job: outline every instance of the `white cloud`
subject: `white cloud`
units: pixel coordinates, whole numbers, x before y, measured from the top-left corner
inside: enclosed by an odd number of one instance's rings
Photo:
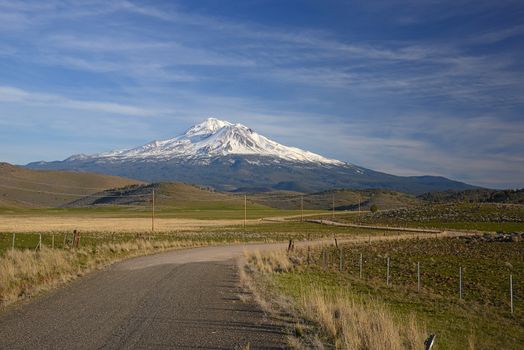
[[[22,103],[24,104],[66,108],[108,113],[135,116],[153,116],[159,112],[131,105],[110,102],[96,101],[87,101],[71,99],[58,95],[32,92],[8,86],[0,86],[0,101]]]

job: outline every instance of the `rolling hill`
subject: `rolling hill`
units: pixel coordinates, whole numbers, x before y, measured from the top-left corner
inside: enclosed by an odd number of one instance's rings
[[[171,210],[178,209],[198,209],[202,210],[211,209],[238,209],[244,207],[244,198],[233,194],[217,192],[211,189],[201,187],[189,184],[174,182],[132,185],[119,188],[102,191],[71,202],[64,207],[114,206],[121,205],[142,207],[151,205],[154,190],[155,196],[155,205],[158,210],[167,209]]]
[[[63,205],[76,199],[108,189],[137,184],[142,184],[143,182],[115,176],[81,172],[38,170],[34,170],[5,163],[0,163],[0,207],[58,207]]]

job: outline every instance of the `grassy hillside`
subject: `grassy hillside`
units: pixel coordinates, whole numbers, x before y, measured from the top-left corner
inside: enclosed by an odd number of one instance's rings
[[[69,203],[66,207],[109,206],[125,205],[129,206],[150,207],[152,202],[153,190],[155,194],[155,205],[157,210],[183,208],[216,209],[225,209],[229,208],[234,209],[244,208],[244,200],[241,196],[218,192],[189,184],[174,182],[163,183],[132,185],[110,190],[103,191]]]
[[[70,203],[66,206],[68,211],[93,213],[102,211],[111,212],[120,216],[149,216],[152,209],[152,195],[154,189],[155,195],[155,212],[157,217],[166,217],[200,219],[244,219],[244,195],[218,192],[210,189],[183,183],[171,182],[142,185],[133,185],[101,192]],[[280,210],[258,203],[248,197],[247,204],[247,218],[249,219],[273,216],[298,214],[298,211]]]
[[[360,208],[367,211],[373,204],[377,205],[379,209],[393,209],[407,207],[411,207],[423,204],[423,201],[412,195],[395,191],[375,189],[363,190],[340,189],[301,195],[303,194],[296,192],[282,191],[274,192],[249,194],[249,198],[254,201],[272,207],[284,209],[300,209],[302,196],[303,200],[304,209],[323,210],[331,210],[333,206],[333,195],[335,210],[358,210],[360,200]]]
[[[107,189],[142,183],[142,182],[125,178],[91,173],[85,173],[58,171],[40,170],[33,170],[5,163],[0,163],[0,207],[57,207],[76,199],[91,194]]]

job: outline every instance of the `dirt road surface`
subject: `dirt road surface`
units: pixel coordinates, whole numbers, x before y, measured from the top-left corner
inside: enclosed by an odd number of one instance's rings
[[[0,315],[0,349],[229,349],[240,348],[249,344],[253,348],[273,349],[286,348],[286,335],[283,321],[267,315],[252,301],[241,301],[242,290],[239,285],[238,270],[235,259],[243,254],[244,246],[211,247],[168,252],[156,255],[136,258],[113,265],[109,269],[91,274],[64,287],[37,298],[31,302],[16,306]],[[281,245],[249,245],[248,249],[265,249],[286,246]]]

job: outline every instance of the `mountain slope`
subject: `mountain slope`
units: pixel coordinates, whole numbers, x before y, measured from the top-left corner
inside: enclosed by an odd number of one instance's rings
[[[91,171],[140,179],[155,182],[174,180],[208,186],[221,190],[231,191],[238,190],[248,191],[261,190],[287,190],[305,192],[314,192],[337,188],[363,189],[368,188],[381,188],[417,194],[439,190],[461,190],[475,187],[441,177],[428,176],[414,177],[400,177],[370,170],[348,163],[326,158],[314,153],[282,145],[265,137],[242,125],[211,118],[192,127],[180,136],[165,141],[155,141],[136,148],[89,155],[82,154],[70,157],[63,161],[29,163],[28,167],[38,169],[51,169]]]
[[[63,171],[33,170],[5,163],[0,163],[0,207],[58,207],[75,199],[107,189],[142,183],[144,182],[120,177],[99,174],[70,172]]]

